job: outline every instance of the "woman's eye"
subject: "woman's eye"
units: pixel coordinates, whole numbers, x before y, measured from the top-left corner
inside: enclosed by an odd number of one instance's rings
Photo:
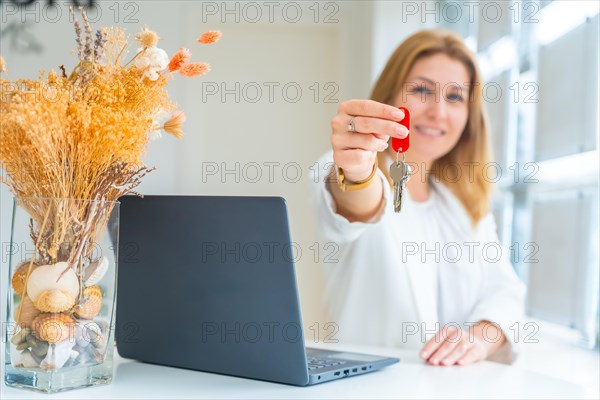
[[[459,94],[451,94],[447,97],[449,101],[456,102],[461,102],[463,101],[463,97]]]
[[[428,90],[425,86],[422,86],[412,89],[413,94],[414,93],[419,93],[432,94],[436,93],[432,90]]]

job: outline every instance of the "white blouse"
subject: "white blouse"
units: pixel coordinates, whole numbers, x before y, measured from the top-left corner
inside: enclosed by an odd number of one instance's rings
[[[376,217],[368,222],[351,222],[335,212],[335,202],[324,181],[311,183],[311,196],[322,241],[338,243],[339,249],[335,263],[324,264],[326,287],[325,295],[331,319],[339,326],[336,336],[342,342],[379,346],[392,346],[419,349],[446,323],[466,329],[470,323],[486,320],[496,323],[502,329],[508,343],[490,359],[508,363],[513,361],[516,355],[518,338],[524,316],[525,285],[519,280],[498,241],[495,222],[492,214],[485,215],[474,229],[465,209],[449,189],[440,182],[432,181],[429,199],[424,202],[415,202],[406,194],[401,213],[394,213],[391,189],[381,170],[377,172],[384,183],[384,202]],[[333,152],[329,151],[319,161],[319,165],[333,162]],[[495,341],[494,332],[490,329],[488,340]]]

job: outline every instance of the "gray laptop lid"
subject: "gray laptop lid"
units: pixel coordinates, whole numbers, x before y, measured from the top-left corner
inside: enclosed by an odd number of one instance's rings
[[[284,199],[276,197],[166,196],[146,196],[142,198],[126,196],[121,198],[117,312],[116,321],[117,349],[121,356],[152,363],[298,385],[308,384],[308,374],[286,205]]]

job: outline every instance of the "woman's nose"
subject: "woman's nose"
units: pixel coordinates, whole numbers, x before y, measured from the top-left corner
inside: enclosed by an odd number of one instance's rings
[[[447,107],[446,100],[439,95],[437,95],[427,101],[427,116],[433,119],[438,120],[444,120],[447,116]]]

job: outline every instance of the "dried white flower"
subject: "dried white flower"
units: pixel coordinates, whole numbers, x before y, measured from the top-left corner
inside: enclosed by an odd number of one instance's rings
[[[135,58],[135,64],[136,67],[143,71],[144,76],[153,81],[157,80],[159,76],[159,72],[165,69],[169,63],[169,57],[165,51],[156,47],[151,47],[144,49],[140,48],[138,52],[144,52]]]

